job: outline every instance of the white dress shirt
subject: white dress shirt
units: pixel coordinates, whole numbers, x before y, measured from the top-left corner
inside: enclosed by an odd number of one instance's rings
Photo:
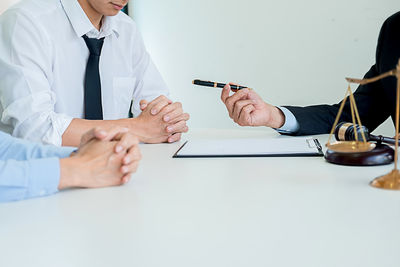
[[[284,125],[281,128],[275,129],[279,132],[285,134],[291,134],[297,132],[299,129],[299,124],[296,118],[292,112],[286,108],[284,107],[279,106],[276,108],[279,108],[283,113],[285,117],[285,121]]]
[[[105,120],[127,118],[131,101],[133,99],[132,113],[137,117],[140,113],[139,101],[143,99],[150,101],[162,94],[168,96],[168,89],[146,50],[141,36],[135,24],[130,17],[121,12],[116,16],[104,18],[100,32],[94,27],[79,4],[77,0],[24,0],[0,15],[0,129],[17,137],[50,144],[61,145],[63,132],[67,129],[73,118],[84,118],[84,77],[89,51],[82,36],[86,34],[91,38],[105,38],[100,60],[100,70],[102,93],[103,116]]]

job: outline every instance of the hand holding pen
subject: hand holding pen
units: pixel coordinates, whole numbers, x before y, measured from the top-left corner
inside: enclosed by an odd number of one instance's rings
[[[227,84],[222,91],[221,96],[221,100],[225,105],[229,113],[229,115],[235,122],[241,126],[265,126],[274,128],[278,128],[282,127],[285,121],[284,115],[280,109],[263,101],[261,97],[253,90],[247,88],[241,89],[231,96],[228,95],[232,89],[230,84]]]
[[[229,115],[235,122],[241,126],[265,126],[274,128],[278,128],[282,127],[285,121],[285,117],[282,111],[278,108],[263,101],[261,97],[253,90],[247,87],[231,83],[227,84],[215,82],[197,80],[193,80],[193,84],[203,86],[218,88],[223,88],[221,95],[221,99],[228,111]],[[236,92],[230,97],[230,91]]]

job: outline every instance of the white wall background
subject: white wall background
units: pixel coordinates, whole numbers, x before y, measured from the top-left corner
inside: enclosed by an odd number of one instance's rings
[[[183,102],[185,108],[192,116],[190,126],[197,128],[228,128],[235,127],[219,100],[219,90],[192,86],[191,81],[196,78],[220,81],[234,81],[256,89],[264,99],[275,105],[303,105],[338,102],[343,96],[346,88],[345,76],[362,77],[374,62],[376,43],[380,27],[386,18],[400,9],[399,0],[340,0],[332,1],[310,0],[297,1],[247,0],[132,0],[130,10],[142,33],[148,49],[171,90],[173,98]],[[394,130],[390,122],[375,132],[393,134]]]
[[[0,14],[4,12],[7,8],[13,4],[14,4],[20,0],[0,0]]]

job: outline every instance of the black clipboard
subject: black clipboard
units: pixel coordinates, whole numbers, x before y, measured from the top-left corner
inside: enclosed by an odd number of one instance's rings
[[[307,139],[309,147],[311,142],[314,144],[315,152],[295,153],[264,153],[266,154],[258,153],[257,154],[247,153],[249,154],[243,153],[238,154],[234,153],[230,154],[222,153],[221,154],[215,153],[210,153],[212,154],[207,153],[201,154],[203,153],[199,153],[187,154],[189,153],[182,154],[181,151],[188,145],[189,141],[186,141],[176,152],[173,156],[173,158],[227,158],[250,157],[320,157],[324,156],[321,145],[318,139],[314,138]]]

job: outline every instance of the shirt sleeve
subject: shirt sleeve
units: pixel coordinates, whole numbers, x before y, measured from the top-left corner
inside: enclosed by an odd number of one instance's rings
[[[54,57],[54,51],[46,33],[35,20],[22,12],[17,13],[11,10],[0,17],[0,78],[0,84],[1,92],[0,103],[2,111],[1,122],[8,127],[14,136],[33,141],[57,145],[62,145],[62,135],[72,121],[72,117],[62,114],[55,113],[55,108],[56,98],[55,94],[51,89],[51,84],[53,79],[52,64],[52,60]]]
[[[20,161],[36,159],[51,158],[49,157],[63,158],[67,157],[72,153],[75,148],[69,147],[59,147],[51,145],[43,145],[38,143],[34,143],[29,141],[16,138],[2,132],[0,132],[0,160],[7,160],[11,159]]]
[[[134,74],[137,78],[136,85],[133,96],[133,101],[132,110],[131,110],[135,117],[141,113],[140,106],[140,101],[144,99],[150,102],[159,96],[163,95],[169,98],[169,90],[161,75],[146,49],[141,35],[139,31],[137,30],[136,25],[134,25],[135,33],[133,36],[133,52],[134,62],[133,60],[134,68]]]
[[[291,134],[297,132],[299,129],[299,124],[296,118],[292,112],[286,108],[284,107],[279,107],[281,106],[277,107],[282,111],[285,117],[285,121],[284,125],[280,128],[278,129],[274,129],[276,130],[280,133],[285,134]]]
[[[58,158],[46,158],[44,159],[40,159],[24,161],[8,160],[0,161],[0,202],[14,201],[53,194],[57,192],[60,176],[60,167]]]
[[[14,138],[4,133],[0,133],[0,202],[21,200],[29,198],[49,195],[58,191],[58,187],[60,176],[60,167],[59,158],[64,158],[69,156],[72,152],[74,148],[63,148],[31,143],[27,141]]]

